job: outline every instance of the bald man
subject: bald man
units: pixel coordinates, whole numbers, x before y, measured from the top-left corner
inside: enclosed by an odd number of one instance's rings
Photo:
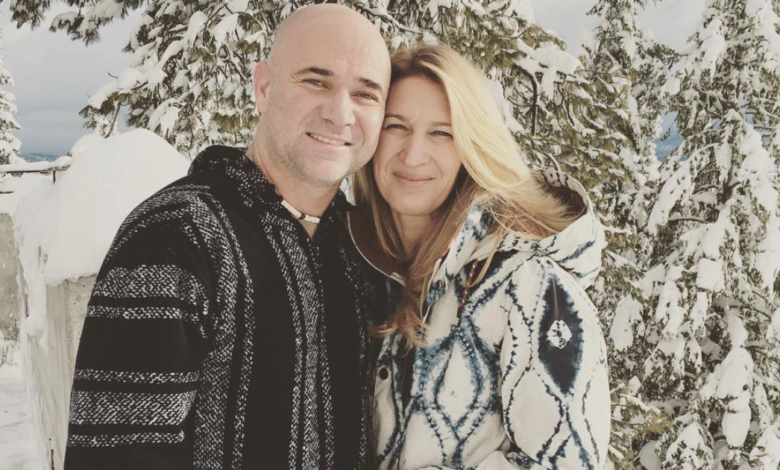
[[[368,350],[367,315],[374,307],[373,290],[344,225],[347,203],[338,189],[342,180],[368,162],[377,145],[390,78],[390,61],[384,41],[370,22],[350,9],[334,5],[318,5],[295,11],[279,28],[268,62],[256,65],[254,87],[260,118],[254,140],[247,150],[218,146],[208,148],[194,160],[188,176],[161,190],[134,210],[121,227],[99,273],[89,304],[78,353],[71,403],[65,470],[280,469],[345,470],[369,467],[370,356]]]

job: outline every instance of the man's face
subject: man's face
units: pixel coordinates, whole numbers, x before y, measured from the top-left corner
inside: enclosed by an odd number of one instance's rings
[[[384,43],[365,40],[365,26],[355,27],[347,22],[337,29],[315,18],[306,25],[296,25],[297,31],[288,31],[282,50],[275,54],[269,64],[260,64],[256,73],[256,90],[259,109],[263,116],[260,130],[266,156],[274,160],[274,164],[303,182],[317,187],[332,187],[367,163],[376,149],[384,114],[384,105],[389,83],[389,59]]]

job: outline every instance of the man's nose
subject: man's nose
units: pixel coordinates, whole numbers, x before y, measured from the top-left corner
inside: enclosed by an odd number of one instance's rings
[[[322,107],[321,117],[339,127],[349,126],[355,124],[355,117],[352,99],[349,90],[342,87],[334,88],[328,95],[326,103]]]
[[[429,161],[431,155],[430,152],[430,146],[426,139],[426,136],[420,133],[413,132],[406,138],[399,157],[402,162],[406,165],[412,167],[423,165]]]

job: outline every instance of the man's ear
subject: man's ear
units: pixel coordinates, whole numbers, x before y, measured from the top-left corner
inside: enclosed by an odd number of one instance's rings
[[[271,86],[271,77],[267,62],[258,62],[254,70],[253,79],[254,77],[254,89],[256,101],[256,106],[259,112],[262,113],[267,109],[269,98],[269,94]]]

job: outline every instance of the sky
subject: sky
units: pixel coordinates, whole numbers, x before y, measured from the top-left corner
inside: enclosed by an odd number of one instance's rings
[[[110,75],[118,76],[129,64],[129,55],[121,51],[128,41],[130,32],[140,19],[139,11],[102,29],[100,41],[89,46],[71,40],[62,32],[51,33],[47,27],[56,14],[69,10],[66,5],[55,0],[52,10],[39,28],[32,30],[28,27],[18,29],[12,24],[8,1],[0,3],[0,28],[3,34],[4,67],[14,76],[15,86],[8,88],[16,97],[18,112],[16,117],[23,129],[14,133],[22,142],[22,153],[65,154],[80,136],[90,132],[82,127],[83,119],[77,114],[84,106],[89,96],[111,79]],[[692,35],[700,21],[705,0],[666,0],[649,5],[640,17],[642,24],[652,31],[657,40],[678,50],[684,50],[687,38]],[[570,52],[576,53],[581,43],[589,37],[599,20],[586,15],[596,0],[529,0],[534,9],[537,23],[563,37]]]

